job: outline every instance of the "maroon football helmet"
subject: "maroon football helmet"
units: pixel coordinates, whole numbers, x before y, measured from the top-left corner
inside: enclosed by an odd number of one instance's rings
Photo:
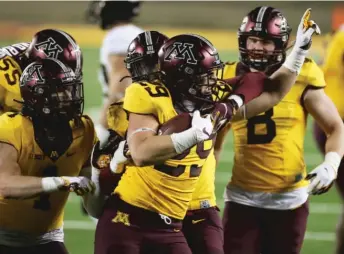
[[[262,6],[263,7],[258,7],[248,13],[244,18],[238,32],[238,36],[240,56],[240,61],[247,66],[262,71],[264,71],[274,66],[282,64],[285,60],[286,55],[286,51],[288,44],[291,31],[286,19],[280,11],[272,7]],[[272,53],[264,52],[261,50],[248,50],[246,45],[248,36],[258,37],[265,40],[272,40],[275,45],[275,49]]]
[[[192,34],[184,34],[170,38],[161,48],[159,52],[159,65],[163,80],[170,92],[175,103],[183,110],[188,112],[193,111],[197,108],[203,108],[207,103],[207,107],[220,99],[214,100],[214,94],[219,95],[218,90],[220,81],[217,78],[217,71],[223,68],[223,64],[216,49],[207,39],[201,36]],[[191,108],[190,103],[194,105]]]
[[[23,114],[30,116],[54,116],[58,115],[67,117],[69,120],[82,115],[84,99],[83,92],[83,83],[76,76],[72,69],[56,59],[52,58],[47,58],[32,63],[25,68],[20,79],[20,89],[23,100]]]
[[[67,33],[63,31],[55,29],[47,29],[39,31],[35,34],[26,53],[30,63],[38,59],[50,58],[54,58],[69,66],[73,71],[77,77],[81,78],[82,74],[82,68],[83,62],[82,53],[78,45],[73,37]]]
[[[126,67],[131,75],[133,81],[147,80],[154,79],[158,71],[158,52],[160,48],[168,39],[166,36],[156,31],[147,31],[140,34],[129,44],[127,56],[125,60]]]

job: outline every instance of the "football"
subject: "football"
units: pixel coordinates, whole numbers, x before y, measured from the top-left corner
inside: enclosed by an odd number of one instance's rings
[[[169,135],[175,133],[179,133],[184,131],[190,128],[191,126],[192,118],[189,113],[182,113],[172,118],[160,126],[159,131],[159,135]]]

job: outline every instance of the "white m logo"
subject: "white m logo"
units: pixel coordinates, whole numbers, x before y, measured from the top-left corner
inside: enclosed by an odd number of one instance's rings
[[[35,49],[38,50],[43,51],[44,53],[47,57],[56,58],[58,57],[59,53],[63,52],[63,51],[62,47],[58,44],[56,42],[52,37],[49,37],[47,41],[44,41],[35,45]]]
[[[35,80],[37,84],[44,84],[45,81],[42,76],[40,72],[40,69],[44,66],[37,64],[34,65],[30,67],[28,75],[25,80],[27,81],[34,80]]]
[[[170,51],[167,55],[164,60],[167,61],[171,61],[172,59],[173,58],[186,60],[188,64],[197,64],[197,61],[192,51],[192,49],[194,46],[193,44],[187,43],[175,42],[172,47]]]

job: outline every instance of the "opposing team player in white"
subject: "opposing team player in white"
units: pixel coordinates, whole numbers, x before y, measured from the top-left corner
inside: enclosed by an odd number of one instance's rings
[[[126,87],[131,84],[131,78],[121,79],[124,77],[130,75],[125,67],[124,60],[127,52],[128,46],[135,37],[143,31],[143,30],[133,24],[132,19],[138,15],[140,7],[140,1],[93,1],[90,6],[89,11],[89,17],[98,22],[101,28],[102,29],[107,31],[100,50],[100,61],[99,80],[101,84],[104,98],[103,101],[103,107],[100,116],[99,122],[96,126],[97,134],[101,142],[106,140],[108,136],[106,112],[111,104],[124,96],[124,92]]]

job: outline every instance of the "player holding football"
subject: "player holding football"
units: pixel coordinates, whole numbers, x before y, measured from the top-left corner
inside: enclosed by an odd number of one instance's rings
[[[92,154],[92,180],[97,185],[95,197],[84,204],[89,214],[95,218],[100,218],[103,212],[103,207],[105,202],[108,197],[114,190],[124,171],[123,167],[117,167],[118,158],[111,160],[121,141],[125,140],[126,132],[128,128],[128,117],[127,113],[123,108],[123,99],[110,105],[107,115],[109,130],[108,138],[104,145],[97,141]],[[126,67],[131,75],[131,79],[135,82],[152,82],[159,79],[158,68],[158,51],[163,44],[168,38],[164,35],[156,31],[146,31],[138,35],[129,45],[127,55],[125,59]],[[103,244],[97,244],[102,241],[102,235],[107,233],[107,227],[103,227],[101,222],[97,226],[96,241],[96,247],[103,248]],[[119,152],[117,155],[123,156]]]
[[[343,59],[344,53],[344,25],[333,34],[331,39],[327,48],[326,56],[324,60],[323,70],[325,79],[327,85],[325,89],[326,94],[331,98],[337,109],[342,120],[344,119],[344,107],[343,102],[340,91],[343,91],[344,69],[344,63]],[[314,136],[317,142],[318,147],[323,154],[327,153],[326,152],[327,135],[320,127],[317,123],[314,123]],[[344,213],[342,212],[341,218],[337,227],[337,253],[344,253]],[[336,182],[338,191],[344,199],[344,164],[343,159],[338,170],[338,174]]]
[[[159,59],[163,82],[159,81],[153,83],[145,82],[134,83],[127,89],[124,101],[124,107],[129,113],[129,125],[127,137],[132,159],[137,166],[128,166],[120,181],[103,214],[104,220],[108,227],[109,233],[103,236],[103,254],[110,249],[114,253],[137,253],[149,247],[161,253],[191,253],[180,231],[180,222],[185,214],[203,164],[211,150],[214,136],[210,136],[213,126],[209,118],[202,118],[196,109],[204,109],[207,103],[214,103],[211,99],[211,92],[217,88],[217,82],[213,71],[222,66],[216,51],[208,41],[200,36],[194,35],[179,35],[167,41],[160,51]],[[263,83],[270,81],[278,91],[273,90],[266,94],[278,94],[283,97],[283,92],[288,91],[295,80],[297,71],[302,65],[307,51],[303,51],[301,56],[297,54],[303,45],[299,43],[285,64],[270,79],[264,78],[258,73],[249,76],[256,76]],[[156,135],[158,126],[177,115],[177,112],[193,112],[192,128],[180,133],[175,133],[171,135]],[[309,42],[314,31],[314,27],[299,32],[299,40]],[[270,98],[267,103],[251,110],[253,114],[265,107],[273,106],[274,99]],[[233,112],[225,116],[230,119]],[[229,112],[234,107],[228,106]],[[239,104],[241,98],[236,98]]]
[[[76,75],[81,77],[82,73],[82,54],[80,49],[73,37],[64,31],[53,29],[46,29],[38,32],[34,35],[31,43],[22,43],[16,44],[2,48],[0,54],[0,113],[11,111],[20,111],[22,106],[18,101],[21,101],[21,97],[19,85],[19,81],[23,70],[31,63],[36,60],[50,57],[59,59],[62,62],[72,68]]]
[[[290,91],[281,102],[264,113],[253,117],[249,113],[244,120],[241,113],[232,123],[234,135],[235,154],[232,178],[225,191],[224,230],[224,249],[226,254],[235,253],[249,254],[270,253],[299,253],[301,248],[306,228],[308,213],[308,193],[319,194],[327,191],[336,177],[339,163],[344,151],[344,128],[339,116],[332,102],[324,93],[325,82],[321,71],[314,61],[307,58],[302,66],[297,69],[300,74]],[[291,29],[282,13],[278,10],[271,7],[263,6],[252,10],[244,19],[238,32],[240,57],[240,62],[226,64],[224,71],[224,78],[230,78],[240,73],[264,71],[268,74],[283,64],[289,63],[286,57],[286,49]],[[326,156],[324,162],[307,175],[303,152],[303,142],[306,128],[306,121],[308,113],[320,124],[329,137],[326,146]],[[305,14],[298,29],[295,46],[299,54],[304,55],[310,45],[310,40],[306,40],[302,35],[306,25],[318,29],[313,21],[303,22],[310,16],[309,9]],[[256,106],[257,100],[247,104],[246,109]],[[220,144],[223,140],[217,139]]]
[[[128,46],[131,42],[139,33],[143,32],[143,30],[132,23],[132,19],[139,14],[141,2],[137,1],[91,1],[87,16],[94,21],[98,22],[102,30],[107,31],[100,50],[100,61],[99,80],[101,84],[104,98],[103,103],[103,107],[99,121],[99,124],[96,125],[97,134],[101,142],[105,141],[108,133],[107,116],[107,111],[110,105],[122,98],[126,87],[131,84],[131,79],[121,79],[129,74],[123,62],[124,62],[126,55]]]
[[[63,243],[63,210],[68,198],[69,191],[75,191],[79,196],[93,191],[93,183],[86,177],[82,176],[88,167],[91,151],[96,139],[93,123],[88,117],[82,116],[84,99],[83,94],[83,84],[80,78],[72,70],[57,59],[48,58],[33,62],[24,69],[20,81],[20,88],[23,106],[21,112],[16,113],[10,112],[3,114],[0,118],[0,245],[0,253],[6,254],[13,253],[52,253],[60,254],[68,253]]]

